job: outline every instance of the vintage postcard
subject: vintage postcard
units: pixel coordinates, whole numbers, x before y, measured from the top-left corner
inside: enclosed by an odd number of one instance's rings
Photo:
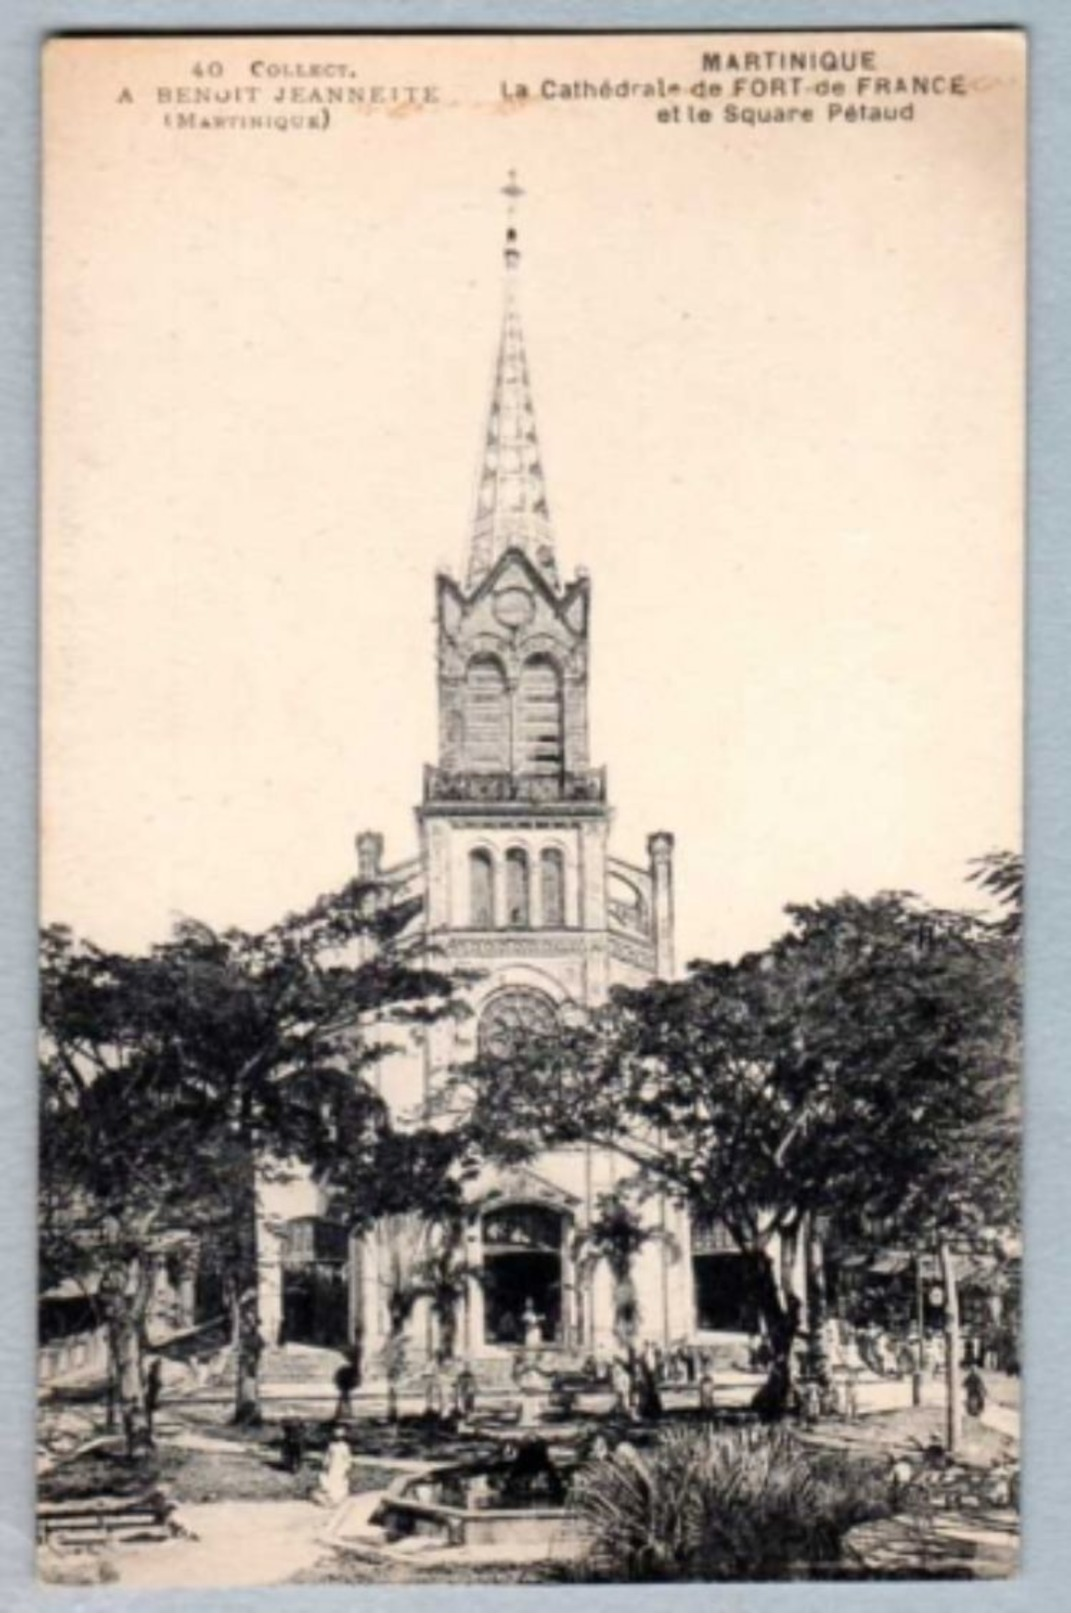
[[[43,777],[38,1542],[45,1581],[144,1587],[304,1584],[969,1579],[1013,1575],[1019,1552],[1020,1255],[1019,1133],[1026,47],[1014,29],[864,33],[61,38],[44,49]]]

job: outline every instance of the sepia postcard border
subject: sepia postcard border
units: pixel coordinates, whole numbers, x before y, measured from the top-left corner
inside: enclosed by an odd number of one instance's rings
[[[1066,848],[1071,780],[1066,713],[1071,707],[1071,661],[1065,641],[1071,614],[1071,550],[1062,534],[1067,515],[1059,500],[1071,417],[1071,310],[1061,296],[1071,249],[1071,101],[1071,15],[1062,0],[942,0],[839,0],[577,0],[247,0],[8,0],[0,18],[0,67],[6,140],[0,164],[0,290],[4,351],[0,380],[0,462],[6,494],[0,548],[0,863],[6,872],[0,930],[0,1169],[8,1188],[0,1239],[7,1321],[0,1333],[0,1589],[5,1609],[110,1607],[182,1608],[184,1613],[241,1613],[353,1606],[354,1590],[315,1587],[116,1595],[112,1588],[64,1592],[32,1585],[34,1134],[33,1046],[35,1034],[38,169],[38,60],[41,43],[53,33],[629,30],[633,31],[1024,27],[1029,31],[1031,133],[1027,856],[1027,1102],[1026,1467],[1023,1572],[1012,1582],[928,1585],[927,1608],[1008,1613],[1068,1605],[1071,1414],[1063,1368],[1071,1295],[1071,1197],[1064,1146],[1071,1133],[1071,1085],[1062,1066],[1071,1031],[1066,962],[1071,951],[1071,857]],[[683,1609],[909,1609],[919,1605],[918,1585],[666,1586],[659,1603]],[[464,1588],[459,1594],[488,1606],[556,1607],[564,1596],[571,1611],[645,1605],[645,1588],[570,1587],[525,1589],[516,1599],[499,1589]],[[458,1588],[368,1587],[358,1594],[364,1607],[446,1608],[457,1605]]]

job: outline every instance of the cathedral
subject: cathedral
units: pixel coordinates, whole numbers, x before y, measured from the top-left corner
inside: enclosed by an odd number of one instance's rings
[[[519,191],[512,179],[504,256],[504,305],[464,574],[436,577],[438,760],[424,770],[416,857],[397,864],[386,858],[383,837],[368,830],[357,837],[359,874],[419,903],[429,950],[443,965],[475,973],[470,1017],[433,1026],[382,1064],[382,1092],[398,1115],[419,1116],[440,1072],[517,1036],[604,1003],[611,986],[671,977],[674,969],[673,835],[661,829],[648,835],[643,860],[629,861],[610,852],[611,813],[605,769],[591,764],[588,723],[590,580],[582,570],[566,581],[559,571],[519,307],[520,248],[512,211]],[[471,1277],[457,1323],[457,1347],[470,1362],[504,1354],[537,1331],[545,1348],[587,1352],[613,1348],[614,1294],[609,1270],[578,1260],[585,1228],[621,1168],[606,1152],[582,1146],[545,1155],[528,1167],[491,1172],[472,1186],[464,1255]],[[312,1184],[296,1182],[269,1188],[259,1247],[261,1326],[268,1339],[340,1345],[360,1331],[370,1363],[387,1336],[388,1233],[350,1240],[324,1216]],[[660,1230],[637,1255],[633,1278],[639,1310],[638,1336],[662,1343],[737,1335],[753,1327],[738,1258],[718,1227],[693,1226],[677,1207],[654,1199],[645,1210]],[[436,1321],[425,1301],[412,1320],[416,1350],[436,1348]]]

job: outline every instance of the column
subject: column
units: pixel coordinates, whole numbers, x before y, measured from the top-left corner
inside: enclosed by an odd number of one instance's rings
[[[667,831],[658,831],[649,836],[647,842],[652,889],[652,921],[657,976],[661,979],[671,979],[674,973],[674,934],[673,871],[674,836]]]

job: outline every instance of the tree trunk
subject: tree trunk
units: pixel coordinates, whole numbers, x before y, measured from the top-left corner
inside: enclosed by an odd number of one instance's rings
[[[142,1259],[122,1260],[102,1274],[100,1297],[105,1319],[109,1353],[109,1379],[125,1438],[128,1457],[132,1459],[144,1454],[152,1444],[145,1407],[142,1362],[142,1348],[149,1289],[149,1275]]]
[[[945,1297],[946,1407],[946,1447],[949,1455],[955,1455],[960,1447],[962,1430],[962,1412],[959,1381],[960,1355],[959,1305],[955,1261],[953,1253],[948,1243],[942,1239],[937,1245]]]
[[[750,1255],[754,1263],[756,1299],[764,1325],[771,1358],[766,1381],[753,1396],[752,1406],[767,1422],[781,1418],[787,1410],[793,1386],[793,1349],[800,1326],[803,1304],[793,1288],[793,1271],[798,1244],[798,1232],[792,1230],[782,1235],[782,1246],[778,1270],[767,1249],[753,1250]]]
[[[626,1353],[632,1353],[639,1326],[640,1316],[638,1299],[631,1275],[631,1262],[628,1266],[610,1264],[614,1283],[613,1295],[614,1333],[617,1342]]]
[[[810,1216],[807,1221],[805,1242],[808,1337],[808,1367],[811,1374],[824,1388],[832,1382],[831,1365],[826,1334],[828,1319],[828,1304],[823,1245],[814,1217]]]
[[[225,1289],[230,1317],[231,1342],[235,1366],[235,1394],[234,1423],[241,1426],[257,1426],[261,1420],[259,1393],[259,1366],[265,1343],[260,1327],[257,1252],[257,1204],[255,1174],[250,1165],[248,1179],[239,1184],[232,1199],[233,1214],[223,1247],[225,1266]]]
[[[240,1293],[231,1293],[232,1338],[234,1342],[236,1376],[235,1381],[235,1408],[233,1421],[240,1426],[256,1426],[262,1421],[259,1400],[259,1364],[264,1345],[259,1326],[259,1308],[256,1288],[252,1287]]]
[[[439,1312],[439,1319],[440,1358],[445,1363],[452,1363],[456,1354],[458,1296],[451,1293],[442,1303]]]

